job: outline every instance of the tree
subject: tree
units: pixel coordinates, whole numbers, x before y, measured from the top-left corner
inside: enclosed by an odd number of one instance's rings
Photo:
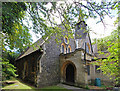
[[[105,15],[110,15],[112,9],[115,9],[118,4],[119,3],[114,1],[110,2],[101,2],[97,3],[93,1],[86,1],[86,4],[85,4],[81,1],[82,2],[77,2],[73,0],[74,1],[68,2],[70,1],[64,1],[61,3],[56,2],[56,3],[51,2],[35,3],[28,3],[29,9],[28,8],[28,13],[31,17],[31,21],[33,21],[33,30],[40,33],[44,39],[45,38],[51,36],[51,32],[53,35],[55,32],[58,39],[57,40],[62,36],[62,31],[68,30],[68,37],[72,37],[73,35],[72,29],[73,30],[75,29],[75,25],[78,21],[87,19],[91,17],[92,18],[100,17],[100,21],[97,22],[102,22],[104,24],[103,20]],[[58,17],[61,22],[60,26],[61,24],[65,29],[66,30],[62,30],[59,26],[59,24],[55,21]],[[47,6],[49,4],[51,5],[48,9]]]
[[[105,38],[106,43],[102,41],[103,42],[98,42],[100,43],[96,42],[100,45],[104,46],[104,43],[105,43],[107,47],[106,50],[107,48],[106,52],[107,51],[111,54],[105,59],[98,59],[96,63],[93,64],[100,65],[100,68],[98,69],[101,69],[103,73],[104,74],[106,75],[115,81],[115,84],[118,86],[120,86],[120,66],[119,62],[120,64],[119,60],[120,56],[119,58],[120,52],[120,45],[119,47],[120,43],[119,35],[120,31],[120,27],[118,27],[116,31],[115,29],[111,34],[111,35],[101,39],[102,40],[104,40]],[[100,49],[99,53],[102,54],[104,54],[105,55],[103,51],[102,53]],[[100,41],[100,39],[98,40]],[[107,53],[106,55],[108,55]],[[100,47],[101,49],[101,46]]]
[[[36,3],[30,2],[26,3],[22,2],[7,2],[3,3],[2,8],[2,22],[3,28],[2,26],[4,38],[3,42],[4,42],[3,46],[7,46],[11,49],[15,49],[14,48],[22,51],[26,45],[27,46],[30,45],[31,37],[29,32],[31,28],[35,33],[40,33],[41,36],[42,34],[43,39],[46,39],[46,37],[50,38],[53,34],[57,34],[56,35],[58,39],[55,40],[58,40],[62,35],[62,31],[68,30],[68,37],[73,37],[73,33],[72,30],[75,29],[75,25],[78,21],[82,20],[87,19],[90,17],[94,18],[99,17],[100,17],[100,21],[98,22],[103,22],[104,24],[103,20],[105,15],[109,15],[110,17],[111,10],[116,8],[117,6],[118,8],[118,2],[113,1],[109,2],[97,2],[99,3],[92,1],[86,1],[86,4],[85,4],[81,1],[82,2],[77,2],[73,0],[72,2],[66,1],[61,2],[63,3],[57,2],[34,2]],[[59,24],[55,21],[58,17],[61,22],[61,24]],[[61,25],[65,27],[65,30],[62,30],[59,26]],[[50,7],[48,8],[47,6],[49,3]],[[31,23],[33,25],[28,25]],[[26,24],[23,23],[26,21]],[[24,17],[29,17],[27,18]]]
[[[3,51],[2,56],[2,80],[7,80],[11,78],[12,77],[16,77],[17,76],[16,73],[16,67],[14,65],[14,61],[17,56],[16,53],[9,51]],[[0,63],[1,65],[1,61]]]
[[[105,15],[109,15],[112,9],[116,9],[114,8],[118,7],[118,2],[113,2],[115,1],[109,2],[103,2],[97,3],[93,1],[86,1],[86,4],[85,4],[81,2],[77,2],[73,0],[72,3],[67,1],[63,1],[63,3],[53,2],[44,2],[34,3],[26,2],[28,3],[20,2],[6,2],[2,3],[2,33],[3,37],[2,50],[7,52],[9,50],[7,49],[14,50],[21,52],[27,47],[30,46],[31,42],[31,36],[29,32],[31,28],[36,34],[39,33],[41,34],[43,39],[49,38],[48,39],[52,36],[56,36],[56,43],[62,36],[63,38],[62,32],[66,30],[68,31],[68,36],[69,38],[73,38],[73,29],[75,29],[75,25],[78,21],[82,20],[87,19],[90,17],[94,18],[99,17],[100,17],[100,21],[98,22],[103,22],[104,24],[103,20]],[[60,23],[62,24],[58,24],[55,20],[58,18],[59,18],[61,22]],[[63,30],[59,27],[61,26],[59,25],[64,26],[65,29]],[[51,5],[48,9],[47,5],[49,4]],[[6,62],[3,57],[2,60],[3,60]],[[32,25],[28,25],[31,23],[32,23]],[[24,23],[26,20],[26,24]],[[24,18],[27,17],[29,18]]]
[[[23,21],[25,14],[26,9],[27,11],[27,5],[26,7],[25,3],[21,2],[3,2],[2,5],[2,26],[3,42],[3,51],[5,47],[7,47],[11,49],[11,50],[15,49],[21,52],[23,51],[25,47],[24,45],[30,45],[31,37],[31,36],[28,29],[23,23],[22,21]]]
[[[25,25],[23,25],[22,21],[24,17],[25,13],[25,12],[27,8],[25,4],[25,3],[9,2],[5,2],[3,3],[2,4],[2,38],[3,36],[2,43],[2,58],[0,58],[2,61],[2,80],[10,79],[13,75],[15,77],[17,76],[15,72],[16,72],[14,65],[14,61],[16,57],[16,53],[9,51],[7,50],[12,50],[14,49],[19,52],[21,52],[27,47],[23,45],[29,45],[31,40],[31,35],[30,37],[29,31]],[[1,61],[0,63],[1,65]]]
[[[92,40],[95,41],[91,44],[94,44],[92,45],[97,44],[98,51],[108,51],[106,50],[110,47],[107,45],[108,40],[109,41],[113,43],[114,42],[119,38],[115,35],[118,35],[118,30],[114,30],[111,34],[110,36],[107,36],[103,38],[97,38],[99,39],[96,38]]]

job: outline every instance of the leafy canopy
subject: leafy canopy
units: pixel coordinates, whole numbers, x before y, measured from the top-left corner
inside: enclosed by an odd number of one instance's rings
[[[28,30],[27,26],[24,25],[23,22],[22,22],[25,16],[25,12],[27,9],[27,7],[25,3],[21,2],[3,2],[2,5],[2,26],[3,42],[3,48],[7,47],[6,46],[12,50],[15,49],[19,51],[23,51],[23,50],[25,46],[23,45],[29,45],[31,41],[31,36],[29,32],[29,28]],[[3,50],[5,50],[4,48]]]
[[[104,2],[87,1],[86,0],[84,4],[82,1],[78,2],[77,2],[74,0],[70,2],[69,1],[55,2],[25,2],[27,3],[21,2],[3,2],[2,5],[2,22],[3,28],[2,26],[4,39],[3,42],[3,48],[6,46],[13,50],[14,48],[18,50],[19,51],[23,51],[26,46],[30,45],[31,41],[31,36],[29,32],[31,30],[37,34],[39,33],[42,37],[44,39],[49,38],[53,35],[57,37],[56,39],[57,43],[59,39],[63,36],[62,33],[64,31],[68,31],[68,37],[72,37],[73,39],[73,30],[75,29],[75,25],[78,21],[87,19],[91,17],[92,18],[94,18],[99,17],[100,21],[97,22],[103,22],[104,24],[103,20],[105,15],[109,15],[110,16],[112,10],[118,7],[118,2],[113,1],[109,2],[110,1]],[[59,25],[57,20],[61,21]],[[64,27],[62,30],[60,26],[62,26]],[[49,4],[49,8],[48,6]]]
[[[101,39],[97,40],[97,42],[96,42],[98,45],[98,49],[100,49],[99,52],[100,54],[108,56],[105,58],[107,59],[97,59],[97,62],[93,64],[97,65],[100,65],[100,68],[98,69],[101,69],[103,73],[104,74],[106,75],[115,81],[115,84],[120,85],[120,59],[119,61],[120,55],[119,57],[120,53],[120,45],[119,47],[120,43],[119,35],[120,31],[120,27],[118,27],[116,31],[115,29],[111,34],[111,35]],[[106,54],[103,52],[101,52],[101,48],[104,49],[101,47],[106,46],[106,51],[110,52]]]
[[[9,50],[14,50],[20,52],[24,51],[25,48],[31,44],[31,36],[29,32],[31,30],[37,34],[39,33],[42,37],[44,39],[48,38],[49,39],[53,35],[57,37],[56,39],[56,43],[62,36],[63,38],[62,32],[64,31],[68,31],[68,37],[74,38],[73,37],[73,30],[75,29],[75,25],[78,21],[88,19],[89,17],[94,18],[99,17],[100,19],[99,23],[100,22],[103,22],[104,24],[103,20],[105,15],[110,15],[111,10],[116,8],[117,6],[118,8],[118,2],[113,1],[109,2],[103,2],[97,3],[93,1],[86,1],[86,4],[85,4],[81,2],[77,2],[74,0],[71,2],[66,1],[60,2],[35,2],[37,3],[32,2],[28,2],[24,3],[25,2],[3,2],[2,5],[2,48],[3,52],[7,52],[9,48]],[[4,71],[6,76],[11,74],[14,75],[15,75],[14,67],[10,64],[8,58],[6,58],[8,57],[2,58],[3,62],[3,73]],[[58,19],[60,20],[60,24],[58,24]],[[60,26],[62,26],[64,27],[62,30]],[[48,5],[49,4],[52,6],[48,7]]]

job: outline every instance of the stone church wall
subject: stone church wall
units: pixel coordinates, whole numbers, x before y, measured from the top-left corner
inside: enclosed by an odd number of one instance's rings
[[[53,38],[48,40],[50,42],[48,43],[46,42],[43,46],[44,52],[41,59],[39,61],[41,62],[41,66],[40,69],[41,67],[41,72],[39,72],[38,77],[37,84],[38,82],[38,87],[42,87],[52,85],[59,83],[59,58],[60,50],[59,45],[57,45],[55,41],[54,42],[55,37],[51,37]]]
[[[60,81],[60,67],[59,56],[61,52],[61,43],[57,44],[55,41],[55,37],[53,35],[52,38],[48,40],[49,42],[48,44],[47,42],[43,45],[44,53],[41,59],[40,58],[41,66],[41,72],[39,72],[38,77],[38,82],[37,80],[38,87],[39,87],[43,86],[41,87],[52,85],[58,84]],[[72,49],[73,52],[75,50],[75,46],[74,39],[70,39],[69,42]],[[63,43],[63,38],[61,39],[62,41]]]
[[[41,54],[40,50],[36,51],[35,52],[20,59],[16,61],[15,65],[17,68],[17,72],[19,76],[19,78],[23,79],[24,80],[30,82],[28,83],[33,83],[35,86],[36,82],[36,75],[38,71],[37,67],[37,63],[39,61],[37,60],[40,55],[42,55],[42,52]]]
[[[76,51],[75,53],[71,53],[66,55],[61,54],[60,57],[60,66],[61,70],[60,68],[61,72],[61,81],[62,83],[66,83],[66,75],[65,70],[67,65],[69,64],[73,64],[75,67],[75,74],[74,72],[75,75],[75,79],[74,77],[75,81],[75,84],[74,85],[78,86],[82,86],[80,87],[85,86],[86,83],[87,85],[86,79],[86,75],[84,65],[84,63],[81,59],[81,51]]]
[[[91,77],[92,83],[96,83],[94,82],[96,78],[100,78],[101,80],[101,84],[108,85],[113,85],[113,80],[112,80],[107,76],[103,74],[101,70],[100,71],[96,71],[95,66],[96,65],[91,65],[91,75],[92,73]]]

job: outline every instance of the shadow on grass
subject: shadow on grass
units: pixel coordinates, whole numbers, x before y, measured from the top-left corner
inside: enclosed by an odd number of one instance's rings
[[[57,86],[50,86],[42,88],[37,88],[31,84],[25,82],[19,79],[15,79],[17,80],[9,80],[2,82],[4,83],[2,87],[2,91],[71,91],[73,90],[69,90],[65,88]]]

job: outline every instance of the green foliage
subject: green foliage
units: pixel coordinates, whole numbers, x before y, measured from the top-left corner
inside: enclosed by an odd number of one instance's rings
[[[3,41],[2,45],[4,49],[6,46],[10,48],[11,50],[15,49],[21,52],[22,51],[24,50],[25,46],[25,45],[29,45],[31,40],[31,36],[28,29],[24,24],[23,26],[23,22],[22,22],[24,18],[25,14],[26,9],[27,11],[27,5],[26,7],[25,3],[21,2],[3,2],[2,5],[2,27]]]
[[[115,81],[115,84],[120,84],[120,66],[119,62],[120,64],[119,60],[120,50],[119,52],[120,48],[119,44],[120,46],[120,42],[119,35],[120,30],[119,27],[116,31],[115,29],[110,36],[103,38],[107,40],[107,39],[110,40],[105,43],[107,47],[107,51],[111,54],[107,55],[109,54],[105,54],[108,56],[106,58],[108,59],[100,59],[96,61],[98,62],[94,64],[100,65],[100,69],[104,72],[102,73],[106,75]],[[99,52],[100,54],[104,54],[105,56],[104,52]],[[101,45],[103,45],[102,43]]]
[[[21,21],[24,16],[24,12],[27,8],[25,5],[25,3],[21,3],[20,1],[20,3],[14,2],[3,2],[2,5],[2,15],[3,13],[2,17],[2,21],[3,27],[2,28],[4,33],[8,32],[6,33],[12,33],[13,28],[15,23],[19,23],[20,21],[20,19]]]
[[[3,60],[5,57],[10,63],[14,65],[15,58],[16,59],[19,55],[19,53],[8,51],[10,50],[7,50],[2,52],[2,56]]]
[[[10,80],[12,79],[9,80],[3,82],[4,88],[3,86],[2,89],[3,90],[9,90],[7,89],[12,90],[16,90],[14,89],[19,90],[17,89],[21,90],[19,89],[24,90],[30,90],[35,91],[35,87],[28,85],[24,83],[22,83],[24,82],[19,79]],[[14,84],[6,84],[8,85],[4,84],[4,83],[5,82],[9,82],[9,81],[13,83]]]
[[[88,85],[86,85],[85,89],[90,89]]]
[[[16,77],[17,76],[15,72],[16,72],[16,67],[14,66],[14,62],[16,58],[18,55],[19,54],[9,51],[3,51],[1,60],[3,61],[1,62],[0,63],[2,67],[1,66],[2,70],[2,80],[7,80],[11,78],[12,77]]]
[[[111,34],[110,36],[107,36],[103,38],[96,39],[96,38],[92,41],[95,41],[91,44],[94,44],[92,45],[97,44],[98,50],[99,51],[107,51],[108,47],[110,47],[110,43],[112,42],[112,43],[116,41],[118,38],[117,34],[118,36],[118,30],[114,30]]]
[[[92,45],[97,44],[98,51],[106,51],[107,49],[107,47],[106,42],[108,41],[103,38],[99,38],[101,39],[94,39],[94,42],[91,44],[94,44]]]
[[[3,87],[2,86],[2,90],[9,90],[7,89],[12,90],[21,90],[19,89],[23,90],[27,91],[25,90],[38,91],[62,91],[60,90],[65,91],[73,91],[68,89],[67,89],[63,87],[54,85],[55,86],[50,86],[42,88],[37,88],[33,86],[29,85],[25,83],[22,83],[24,82],[19,79],[16,79],[12,80],[8,80],[5,82],[10,82],[8,81],[13,82],[13,84],[7,85]]]
[[[30,36],[28,28],[24,25],[23,24],[22,20],[23,21],[25,14],[25,10],[26,12],[27,8],[25,4],[26,3],[20,2],[3,2],[2,5],[2,51],[3,51],[1,60],[3,61],[1,62],[0,62],[2,66],[1,69],[2,67],[2,80],[10,79],[10,78],[14,76],[15,77],[17,76],[15,72],[16,72],[16,67],[14,67],[14,63],[16,56],[17,58],[17,53],[9,51],[7,50],[14,50],[14,49],[19,52],[22,52],[26,47],[26,45],[29,45],[31,40],[31,34]]]
[[[68,32],[68,34],[71,38],[73,37],[73,33],[72,30],[75,29],[75,24],[80,21],[83,20],[90,18],[88,17],[95,18],[98,16],[100,17],[100,18],[99,22],[103,22],[104,17],[105,15],[109,15],[110,17],[111,11],[112,9],[113,11],[118,4],[118,2],[110,1],[112,2],[103,2],[97,3],[93,1],[87,1],[86,4],[84,4],[81,2],[77,2],[73,0],[72,2],[66,1],[61,2],[63,3],[54,2],[56,3],[51,2],[43,3],[45,2],[37,3],[27,3],[28,7],[28,13],[31,21],[33,25],[33,31],[36,33],[41,33],[39,34],[43,36],[43,39],[49,38],[53,35],[58,37],[57,38],[56,41],[59,42],[60,38],[64,36],[61,35],[63,35],[61,31],[64,30]],[[59,25],[57,21],[58,17],[61,22],[60,25]],[[47,7],[48,4],[52,6]]]
[[[15,68],[17,68],[13,66],[15,65],[10,64],[8,60],[7,59],[3,59],[2,64],[2,80],[7,80],[11,78],[12,77],[16,77],[17,76],[15,72],[16,72]],[[0,61],[0,63],[1,63],[1,62]]]
[[[2,40],[2,50],[6,52],[7,52],[8,49],[17,51],[22,52],[27,47],[31,44],[31,37],[30,32],[29,34],[30,29],[37,34],[39,33],[45,41],[48,37],[49,40],[51,37],[52,36],[56,36],[56,42],[58,43],[62,36],[63,37],[64,37],[62,32],[65,31],[65,34],[68,35],[68,38],[74,38],[73,35],[73,29],[75,29],[75,24],[81,20],[84,20],[90,18],[88,17],[95,18],[98,16],[100,17],[100,22],[103,22],[104,16],[110,14],[112,8],[113,9],[118,8],[118,2],[105,2],[97,3],[93,1],[91,2],[87,1],[87,4],[85,5],[81,2],[77,2],[73,0],[73,2],[71,3],[67,1],[62,1],[64,2],[60,4],[57,2],[35,2],[37,3],[31,2],[27,3],[21,2],[3,2],[2,5]],[[13,66],[8,62],[11,60],[6,57],[3,58],[3,72],[5,72],[6,77],[8,72],[11,75],[15,75],[14,73],[15,71]],[[61,22],[58,25],[58,20],[57,22],[58,17]],[[49,8],[48,5],[47,7],[48,3],[52,5]],[[112,49],[108,49],[111,51],[112,51]],[[25,23],[26,21],[26,25]]]
[[[8,62],[2,62],[2,80],[7,80],[11,78],[11,77],[15,77],[18,76],[14,73],[16,72],[14,65],[13,65]]]
[[[57,36],[56,42],[59,42],[60,38],[63,37],[62,31],[64,30],[67,31],[68,37],[73,38],[73,29],[75,29],[75,25],[78,21],[88,19],[89,17],[94,18],[95,18],[98,16],[100,16],[100,21],[104,22],[103,21],[105,15],[110,15],[111,9],[114,9],[118,7],[118,2],[113,2],[115,1],[109,2],[105,2],[97,3],[93,1],[89,2],[89,1],[86,2],[86,6],[85,4],[81,2],[77,2],[73,0],[72,3],[68,1],[63,1],[63,3],[53,2],[26,2],[28,3],[20,2],[6,2],[2,3],[2,14],[3,38],[4,36],[3,43],[3,47],[7,46],[8,47],[12,50],[15,49],[18,51],[22,52],[25,48],[31,44],[31,37],[30,32],[29,34],[30,29],[37,34],[40,34],[44,40],[47,38],[49,39],[52,36]],[[61,22],[61,24],[58,24],[57,20],[55,20],[58,19],[58,17]],[[49,3],[50,5],[51,6],[47,7]],[[65,28],[60,28],[63,27]],[[24,23],[23,21],[24,19]]]

